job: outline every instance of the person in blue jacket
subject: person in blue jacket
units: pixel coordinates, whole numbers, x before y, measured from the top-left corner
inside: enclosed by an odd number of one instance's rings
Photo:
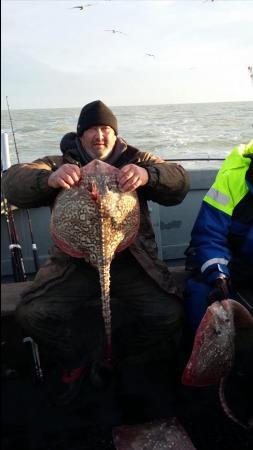
[[[192,274],[187,282],[185,295],[186,315],[192,337],[194,335],[208,306],[213,302],[229,298],[241,302],[253,315],[253,139],[247,144],[242,144],[235,147],[222,164],[214,182],[204,198],[198,215],[192,230],[190,245],[186,252],[186,270],[191,270]],[[235,360],[234,369],[231,373],[226,383],[225,393],[226,399],[229,403],[229,409],[235,412],[242,422],[253,425],[253,392],[252,388],[253,372],[253,327],[238,330],[235,337]]]
[[[208,306],[212,301],[239,297],[246,307],[253,310],[253,139],[247,144],[242,144],[234,148],[222,165],[213,184],[205,196],[191,234],[191,242],[187,251],[186,268],[193,271],[193,276],[188,279],[186,293],[186,303],[187,315],[191,329],[195,332]]]

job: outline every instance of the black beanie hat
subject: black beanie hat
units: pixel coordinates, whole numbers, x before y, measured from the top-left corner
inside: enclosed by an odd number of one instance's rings
[[[80,137],[83,133],[83,132],[91,127],[98,125],[102,125],[109,126],[114,129],[116,136],[118,133],[117,120],[115,116],[109,108],[100,100],[96,100],[84,106],[81,111],[78,121],[77,128],[77,135]]]

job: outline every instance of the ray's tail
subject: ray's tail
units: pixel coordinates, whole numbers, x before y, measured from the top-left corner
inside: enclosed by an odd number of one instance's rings
[[[233,412],[229,405],[228,405],[225,393],[225,388],[228,377],[228,375],[222,378],[219,385],[219,397],[222,408],[224,412],[227,416],[229,418],[235,423],[239,425],[245,429],[251,429],[252,425],[251,424],[247,425],[240,421]]]
[[[102,265],[99,269],[99,273],[101,289],[102,313],[105,329],[105,333],[107,341],[107,350],[106,359],[111,362],[112,356],[112,339],[111,322],[110,287],[110,265],[108,264],[106,265]]]

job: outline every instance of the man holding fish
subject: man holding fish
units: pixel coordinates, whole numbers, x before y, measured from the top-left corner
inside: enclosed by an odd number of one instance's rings
[[[53,206],[61,190],[69,191],[78,188],[85,177],[85,168],[95,160],[105,163],[117,169],[118,196],[137,192],[140,209],[139,229],[135,239],[128,248],[116,254],[110,267],[112,324],[112,357],[116,365],[123,362],[132,365],[154,363],[158,360],[168,360],[172,371],[176,368],[184,318],[182,301],[166,264],[158,259],[155,237],[149,216],[148,205],[149,200],[168,206],[182,202],[188,190],[189,184],[187,173],[180,165],[168,163],[149,153],[141,151],[127,144],[118,134],[117,119],[111,110],[98,99],[84,106],[79,116],[76,133],[69,133],[62,138],[61,145],[62,155],[48,156],[27,164],[15,164],[4,174],[5,193],[11,203],[21,208],[26,207]],[[94,364],[99,359],[104,336],[101,308],[99,273],[94,266],[83,258],[75,258],[53,244],[47,264],[41,268],[31,286],[23,293],[21,302],[17,309],[16,316],[26,333],[30,334],[61,368],[59,391],[55,402],[66,405],[78,395],[83,378],[91,376],[99,385],[99,377],[94,371]],[[87,188],[94,200],[99,199],[93,184]],[[86,233],[92,237],[97,223],[93,223]],[[83,202],[82,198],[77,194],[78,201]]]

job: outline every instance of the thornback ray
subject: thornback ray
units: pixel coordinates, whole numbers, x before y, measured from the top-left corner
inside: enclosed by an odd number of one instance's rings
[[[247,309],[235,300],[227,299],[228,300],[216,301],[209,306],[199,326],[195,336],[192,353],[182,375],[182,383],[186,385],[195,386],[206,386],[219,383],[222,378],[229,372],[233,364],[234,358],[234,341],[236,330],[240,328],[253,326],[253,318]]]
[[[52,213],[50,227],[53,241],[62,251],[74,257],[83,258],[97,269],[99,273],[101,290],[102,310],[108,346],[108,354],[111,354],[111,319],[110,296],[110,264],[116,253],[125,249],[135,240],[138,232],[140,220],[140,210],[137,192],[121,192],[118,187],[117,176],[119,169],[99,160],[94,160],[82,168],[82,175],[78,184],[67,190],[61,190],[56,199]]]

